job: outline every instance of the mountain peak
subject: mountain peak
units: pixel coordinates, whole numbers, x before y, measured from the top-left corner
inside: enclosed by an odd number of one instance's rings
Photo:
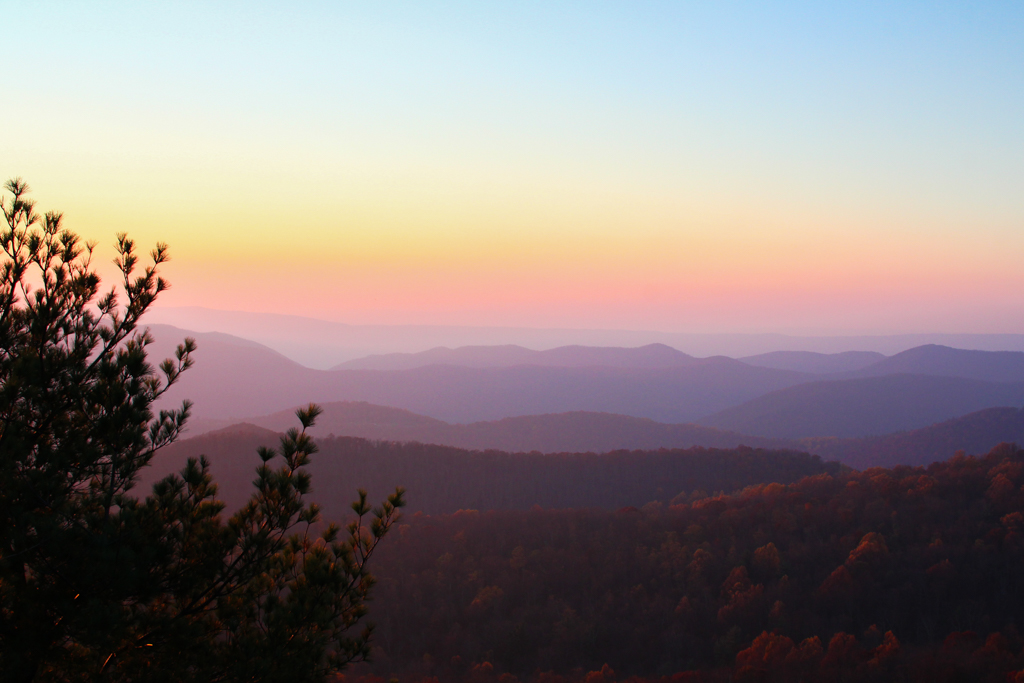
[[[894,374],[910,374],[955,377],[995,382],[1024,382],[1024,352],[1014,351],[989,351],[960,349],[936,344],[927,344],[912,348],[879,361],[859,371],[856,376],[870,377]]]

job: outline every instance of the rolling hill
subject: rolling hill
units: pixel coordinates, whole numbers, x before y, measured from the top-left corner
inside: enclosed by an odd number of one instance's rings
[[[933,344],[913,348],[878,361],[850,375],[860,377],[874,377],[897,374],[910,374],[964,378],[992,382],[1024,382],[1024,352],[1014,351],[984,351],[959,349]]]
[[[1000,383],[961,378],[920,375],[891,375],[858,379],[818,381],[775,391],[703,419],[697,423],[726,430],[777,438],[825,437],[856,437],[886,434],[920,428],[987,408],[1024,405],[1024,383]]]
[[[665,424],[648,419],[608,413],[576,412],[523,416],[463,424],[451,424],[403,410],[359,402],[336,402],[321,405],[324,411],[310,433],[318,438],[333,435],[392,441],[415,441],[478,450],[500,450],[512,452],[606,452],[625,449],[689,448],[695,446],[714,448],[734,448],[741,445],[768,448],[793,447],[794,443],[760,437],[752,437],[693,424]],[[267,416],[247,419],[250,423],[279,432],[295,425],[295,411],[290,409]]]
[[[310,431],[311,436],[322,438],[330,435],[359,437],[374,440],[399,441],[415,441],[446,445],[456,445],[448,441],[450,433],[471,425],[452,425],[446,422],[414,413],[403,409],[377,405],[361,401],[339,401],[319,404],[324,411]],[[295,426],[295,408],[290,408],[265,416],[247,418],[244,422],[277,432],[282,432]]]
[[[778,351],[758,355],[739,358],[742,362],[755,366],[797,371],[806,373],[827,375],[850,372],[863,369],[886,358],[883,354],[869,351],[852,351],[830,354],[818,353],[807,351]]]
[[[199,340],[195,366],[162,398],[159,408],[174,407],[186,398],[194,401],[194,417],[207,421],[268,414],[307,402],[360,401],[401,408],[448,422],[463,423],[542,413],[577,411],[609,412],[670,422],[686,422],[772,391],[807,381],[808,375],[789,371],[755,367],[724,357],[697,359],[682,367],[566,367],[524,366],[482,368],[436,365],[403,370],[346,370],[328,371],[308,369],[260,345],[224,335],[193,335]],[[152,326],[155,338],[153,358],[166,357],[188,332],[165,326]],[[665,353],[664,349],[648,349],[647,353]]]
[[[219,333],[197,333],[165,325],[149,325],[155,341],[149,348],[149,357],[154,365],[164,358],[171,357],[176,346],[187,336],[197,339],[197,349],[193,356],[194,364],[157,404],[157,409],[178,407],[185,398],[194,402],[193,415],[199,419],[222,419],[267,413],[285,406],[302,403],[316,385],[320,371],[308,369],[263,345],[233,336]]]
[[[808,351],[831,354],[857,349],[892,354],[924,344],[940,344],[965,349],[1024,350],[1024,335],[1004,334],[916,334],[869,336],[797,336],[777,334],[711,334],[616,330],[548,329],[500,327],[456,327],[436,325],[353,325],[299,316],[211,309],[198,307],[170,307],[157,304],[147,315],[147,321],[188,329],[224,332],[260,342],[310,367],[331,368],[344,361],[393,352],[414,353],[441,346],[448,347],[513,344],[531,348],[550,348],[573,344],[593,346],[638,346],[654,343],[663,343],[697,357],[703,357],[720,354],[737,358],[777,351]]]
[[[593,454],[511,454],[491,449],[486,452],[417,443],[403,444],[332,436],[317,439],[322,448],[312,464],[316,497],[331,515],[341,515],[355,487],[364,486],[377,498],[399,483],[414,488],[412,510],[447,512],[465,508],[527,508],[535,503],[547,507],[640,505],[650,500],[667,501],[679,493],[702,489],[707,492],[756,481],[791,481],[798,473],[813,474],[821,461],[780,455],[801,450],[859,469],[878,466],[926,465],[947,459],[959,450],[981,455],[1000,442],[1024,442],[1024,409],[993,408],[918,430],[879,437],[839,439],[833,438],[778,441],[775,449],[620,449],[604,457]],[[240,505],[250,493],[257,446],[276,446],[279,433],[253,424],[240,424],[201,436],[182,440],[161,451],[142,477],[140,491],[145,491],[160,477],[179,469],[189,456],[207,455],[222,498],[232,506]],[[581,416],[604,421],[606,430],[622,424],[621,416]],[[592,437],[576,434],[565,437],[571,452]],[[355,407],[369,416],[390,410],[366,405]],[[654,441],[667,431],[654,431],[631,442]],[[273,417],[286,421],[282,428],[295,426],[294,414]],[[755,460],[767,456],[769,469],[758,469]],[[541,425],[549,418],[574,418],[578,416],[539,416]],[[325,425],[331,420],[332,406],[328,406]],[[709,458],[724,458],[724,463],[713,464]],[[433,421],[412,415],[427,425]],[[643,421],[624,421],[636,427]],[[688,425],[660,425],[669,428]]]
[[[165,358],[173,357],[177,345],[183,342],[186,337],[194,337],[201,352],[195,354],[194,359],[196,364],[191,372],[198,374],[211,372],[215,366],[225,366],[230,371],[245,371],[255,366],[276,372],[300,370],[305,368],[299,364],[265,345],[243,338],[218,332],[199,333],[167,325],[152,324],[147,326],[153,338],[153,342],[148,348],[148,355],[151,363],[156,363]]]
[[[948,459],[959,450],[971,455],[980,455],[988,452],[1000,443],[1024,444],[1024,409],[1008,407],[986,409],[919,429],[881,436],[857,438],[809,438],[799,440],[796,445],[827,460],[837,460],[856,469],[902,465],[921,466]]]
[[[314,485],[310,499],[320,503],[327,520],[348,516],[349,504],[359,487],[367,489],[374,503],[399,485],[409,488],[409,512],[450,513],[462,509],[529,509],[534,506],[616,509],[625,506],[640,506],[655,500],[667,505],[673,498],[699,492],[732,491],[761,482],[789,483],[806,476],[823,473],[838,474],[842,466],[803,453],[757,449],[683,449],[572,454],[509,453],[498,451],[474,451],[444,446],[371,441],[348,437],[318,439],[319,450],[308,468]],[[160,451],[143,474],[137,491],[146,493],[157,479],[181,469],[188,458],[206,454],[221,497],[231,510],[239,508],[250,494],[256,466],[261,462],[255,448],[278,445],[278,434],[254,425],[237,425],[227,429],[180,441]]]
[[[699,447],[729,449],[740,446],[805,451],[859,469],[876,466],[923,465],[947,459],[961,449],[969,454],[983,454],[1002,442],[1024,443],[1024,410],[1015,408],[990,408],[919,429],[872,437],[814,437],[791,439],[757,437],[691,424],[668,424],[622,415],[580,412],[527,416],[463,425],[447,423],[403,410],[359,402],[338,402],[321,405],[324,411],[310,433],[317,438],[344,436],[384,441],[417,442],[469,449],[551,453],[580,452],[602,453],[619,450],[648,450]],[[252,424],[233,427],[237,431],[264,429],[279,433],[295,425],[295,413],[292,409],[248,420]]]
[[[193,420],[197,432],[226,425],[246,416],[271,414],[304,403],[367,402],[411,412],[396,422],[392,416],[348,413],[345,431],[370,438],[444,443],[466,447],[548,451],[656,447],[772,445],[771,439],[798,439],[806,437],[862,437],[918,429],[987,408],[1024,405],[1024,381],[1008,381],[1024,375],[1024,353],[965,351],[936,346],[922,347],[889,357],[855,372],[865,377],[811,381],[817,376],[792,370],[754,366],[724,357],[696,359],[659,344],[634,349],[566,347],[540,353],[517,347],[481,347],[437,352],[461,357],[463,362],[508,362],[527,357],[544,364],[485,367],[430,365],[401,370],[350,369],[329,371],[308,369],[255,342],[219,333],[196,334],[168,326],[151,326],[156,341],[150,351],[154,361],[172,354],[174,346],[188,334],[197,338],[196,364],[168,393],[158,407],[173,407],[186,398],[194,401]],[[758,361],[812,368],[835,367],[836,363],[863,362],[867,356],[785,354]],[[922,370],[917,374],[880,374],[905,368]],[[594,362],[619,363],[618,367],[588,365]],[[604,412],[614,417],[587,415]],[[702,427],[683,424],[698,421]]]

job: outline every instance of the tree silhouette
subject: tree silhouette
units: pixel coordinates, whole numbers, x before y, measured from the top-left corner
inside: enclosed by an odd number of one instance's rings
[[[366,565],[405,503],[401,488],[372,511],[363,490],[352,507],[356,517],[345,529],[320,523],[317,505],[305,502],[311,479],[303,469],[318,448],[306,433],[321,410],[313,405],[296,413],[301,427],[288,431],[277,449],[260,449],[252,499],[227,519],[205,458],[191,458],[180,474],[164,478],[145,499],[133,495],[134,481],[156,452],[180,436],[191,405],[153,415],[153,403],[192,365],[196,342],[187,338],[156,371],[148,362],[146,348],[152,340],[139,319],[168,285],[157,272],[169,256],[165,244],[155,246],[151,264],[140,269],[133,241],[121,233],[116,243],[122,294],[113,289],[103,295],[91,261],[94,246],[63,227],[61,213],[37,214],[25,183],[18,178],[5,184],[9,195],[0,202],[7,225],[0,235],[4,255],[0,273],[0,672],[10,681],[179,681],[316,681],[369,654],[370,626],[358,629],[373,582]]]

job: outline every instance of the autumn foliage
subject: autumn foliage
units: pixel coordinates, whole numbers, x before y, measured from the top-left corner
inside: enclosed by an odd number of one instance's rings
[[[374,665],[349,676],[398,676],[402,681],[438,680],[568,683],[643,680],[658,681],[1013,680],[1024,667],[1022,628],[1024,584],[1020,570],[1024,554],[1024,450],[1002,445],[984,457],[959,457],[924,468],[903,467],[809,477],[790,485],[768,484],[672,506],[652,505],[613,512],[596,510],[466,511],[444,516],[414,515],[399,530],[399,539],[381,556],[379,593],[370,613],[378,626]]]

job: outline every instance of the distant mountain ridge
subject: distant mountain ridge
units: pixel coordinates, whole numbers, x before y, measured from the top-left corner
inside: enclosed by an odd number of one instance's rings
[[[691,422],[704,415],[783,387],[805,382],[811,377],[790,371],[754,367],[726,357],[692,359],[664,347],[651,347],[640,354],[672,356],[687,364],[674,367],[616,367],[598,366],[566,367],[530,365],[490,368],[433,365],[403,370],[314,370],[300,365],[261,345],[235,343],[232,338],[196,334],[164,325],[150,327],[157,340],[152,358],[167,357],[187,334],[199,338],[195,367],[167,392],[157,408],[174,407],[186,399],[193,400],[195,418],[220,420],[267,414],[307,402],[362,401],[404,409],[455,424],[534,414],[576,411],[607,412],[672,422]],[[566,352],[580,358],[577,349]]]
[[[293,315],[271,314],[192,307],[167,307],[159,305],[147,313],[146,322],[169,324],[184,329],[223,332],[253,340],[272,348],[309,367],[330,368],[342,362],[371,355],[395,352],[414,353],[441,346],[517,344],[529,348],[550,348],[574,344],[593,346],[616,346],[631,347],[654,343],[663,343],[696,357],[722,355],[737,358],[777,351],[808,351],[830,354],[853,350],[874,351],[889,355],[925,344],[942,344],[953,347],[971,349],[1024,351],[1024,334],[953,334],[931,333],[890,335],[804,336],[780,334],[737,334],[685,333],[629,330],[557,329],[428,325],[367,325],[349,324]]]
[[[777,351],[758,355],[744,357],[737,359],[754,366],[797,371],[807,373],[827,375],[857,371],[872,365],[886,358],[883,354],[870,351],[851,351],[829,354],[806,351]]]
[[[303,368],[300,364],[267,346],[251,340],[233,335],[219,332],[197,332],[163,324],[152,324],[144,326],[151,332],[154,341],[147,349],[150,362],[156,362],[165,358],[173,357],[176,347],[183,342],[186,337],[193,337],[208,355],[216,355],[215,362],[223,362],[224,356],[241,354],[243,358],[253,363],[275,363],[282,367]],[[199,363],[206,360],[198,353],[193,359]]]
[[[913,348],[878,361],[850,374],[851,377],[874,377],[897,374],[910,374],[964,378],[992,382],[1024,382],[1024,351],[983,351],[959,349],[932,344]]]
[[[398,353],[368,356],[339,364],[331,370],[359,369],[386,370],[403,370],[435,365],[449,365],[478,368],[493,368],[526,365],[549,367],[587,367],[654,368],[683,367],[694,364],[698,359],[663,344],[649,344],[641,347],[597,347],[573,345],[538,351],[515,345],[489,346],[468,346],[456,348],[439,347],[418,353]]]
[[[435,364],[403,370],[312,370],[260,344],[226,334],[199,333],[154,324],[150,357],[155,363],[170,355],[185,336],[197,337],[196,365],[166,395],[157,408],[175,407],[184,399],[194,400],[194,425],[224,426],[247,416],[267,415],[306,402],[360,401],[402,409],[450,424],[446,428],[434,424],[433,439],[444,430],[444,440],[475,448],[504,433],[497,444],[511,449],[513,443],[540,449],[559,448],[553,425],[540,428],[531,444],[522,444],[513,423],[488,427],[471,438],[467,429],[455,436],[449,426],[546,414],[607,413],[677,425],[655,439],[648,434],[668,428],[623,423],[611,429],[582,416],[559,428],[583,433],[594,429],[588,450],[626,433],[646,446],[663,439],[684,446],[691,437],[722,446],[733,444],[679,425],[696,422],[723,432],[770,440],[816,437],[855,438],[917,429],[983,409],[1023,405],[1024,353],[966,351],[937,346],[919,347],[876,362],[853,372],[826,375],[756,366],[725,357],[696,359],[661,344],[633,349],[564,347],[540,353],[519,347],[458,350],[464,361],[517,363],[525,359],[546,364],[475,367]],[[754,360],[818,370],[868,358],[865,354],[832,356],[795,353]],[[913,370],[911,374],[887,374],[896,370]],[[618,363],[621,368],[592,363]]]
[[[863,437],[916,429],[987,408],[1024,405],[1024,383],[989,382],[955,377],[920,375],[888,375],[884,376],[841,380],[825,380],[802,384],[772,392],[699,420],[699,424],[727,430],[769,437],[792,439],[807,437]]]
[[[831,379],[845,379],[904,374],[956,377],[994,382],[1024,382],[1024,352],[967,350],[930,344],[913,348],[888,357],[876,352],[856,351],[828,354],[803,351],[780,351],[735,359],[752,366],[827,376]],[[652,344],[640,347],[601,347],[567,346],[541,351],[537,351],[514,345],[496,346],[469,346],[452,349],[441,347],[418,353],[398,353],[365,357],[340,364],[333,370],[350,369],[398,370],[438,365],[484,368],[512,367],[526,365],[549,367],[609,367],[632,368],[686,367],[711,359],[694,357],[663,344]]]
[[[836,373],[830,379],[795,386],[767,394],[701,419],[698,423],[726,430],[775,438],[832,437],[864,437],[918,429],[988,408],[1024,405],[1024,353],[1016,351],[987,351],[967,350],[932,344],[917,347],[879,360],[854,371]],[[803,354],[783,354],[783,359],[807,359]]]

